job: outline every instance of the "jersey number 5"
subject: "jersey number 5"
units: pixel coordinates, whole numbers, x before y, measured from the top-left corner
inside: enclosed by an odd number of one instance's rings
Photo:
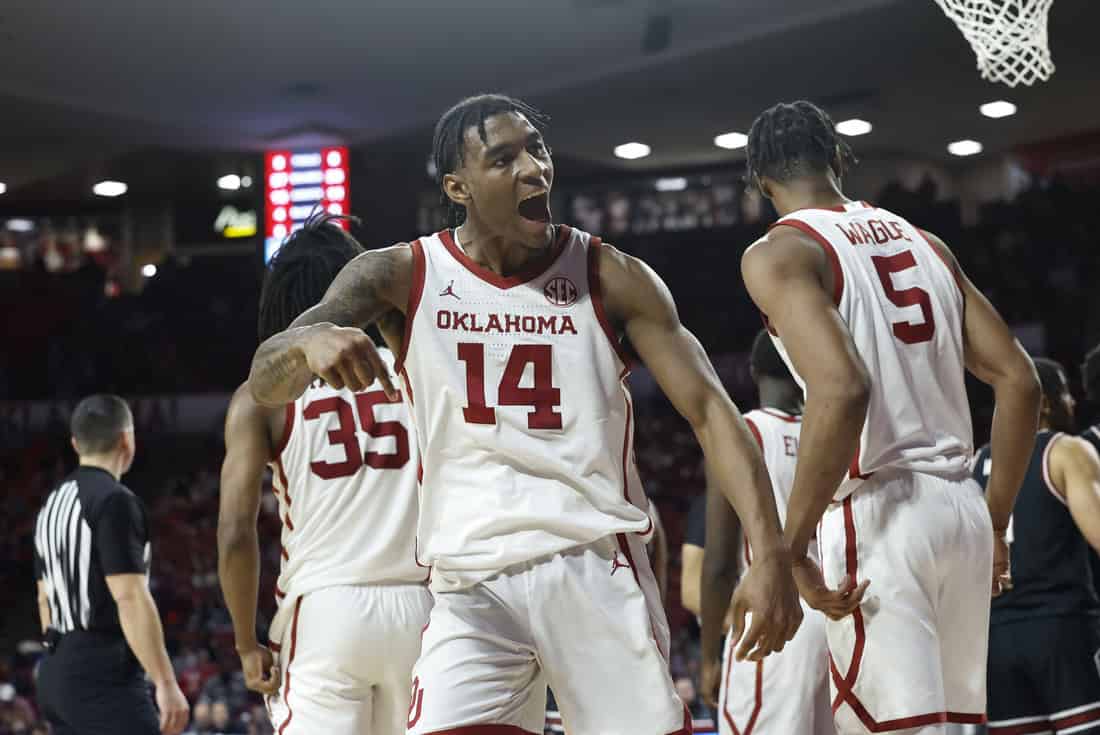
[[[355,400],[360,425],[363,431],[375,438],[394,436],[396,447],[394,453],[384,454],[368,450],[361,454],[352,406],[341,396],[333,396],[312,402],[303,410],[303,419],[314,420],[327,413],[336,413],[339,425],[328,432],[329,443],[333,446],[342,446],[346,458],[341,462],[314,461],[310,463],[311,471],[320,478],[328,480],[354,475],[363,465],[376,469],[400,469],[408,462],[410,455],[408,431],[399,421],[377,421],[374,414],[374,406],[380,403],[395,403],[401,400],[390,401],[382,390],[356,394]]]
[[[498,406],[529,406],[535,409],[528,413],[528,427],[532,429],[562,429],[562,415],[554,409],[560,407],[561,394],[560,389],[554,387],[552,377],[552,345],[515,345],[511,352],[498,388]],[[464,418],[469,423],[482,424],[496,424],[496,410],[486,405],[484,378],[485,349],[483,343],[458,343],[458,358],[466,364],[466,380],[468,404],[463,410]],[[533,364],[533,387],[520,387],[519,383],[528,364]]]
[[[905,307],[919,305],[923,316],[923,321],[917,323],[902,321],[892,323],[892,330],[896,338],[908,344],[916,344],[930,341],[934,335],[935,327],[930,296],[927,291],[915,286],[900,290],[896,289],[892,280],[892,274],[901,272],[916,267],[917,263],[911,251],[906,250],[891,256],[871,256],[872,260],[887,297],[891,302],[899,307]]]

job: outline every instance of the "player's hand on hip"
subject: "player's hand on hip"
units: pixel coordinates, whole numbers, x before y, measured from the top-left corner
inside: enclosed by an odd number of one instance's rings
[[[377,379],[381,382],[384,390],[389,398],[396,399],[397,395],[392,378],[373,341],[365,332],[357,328],[340,327],[327,323],[313,325],[301,346],[309,369],[335,389],[347,388],[355,393],[364,390]]]
[[[866,579],[857,585],[855,580],[846,575],[837,589],[830,589],[826,583],[821,568],[809,557],[804,556],[794,561],[793,566],[794,577],[801,595],[811,607],[823,613],[833,620],[838,620],[854,612],[860,605],[870,581]]]
[[[160,722],[160,731],[165,735],[179,735],[185,728],[189,720],[189,704],[174,678],[168,681],[157,683],[155,698],[159,712]]]
[[[1013,585],[1011,576],[1009,544],[1006,539],[1005,533],[994,530],[993,551],[992,584],[991,592],[993,597],[997,597],[1004,592],[1012,589]]]
[[[721,659],[704,656],[702,661],[701,682],[701,692],[704,702],[713,710],[717,710],[721,680]]]
[[[790,555],[784,552],[754,560],[735,591],[733,598],[733,638],[740,642],[735,655],[738,660],[761,660],[770,653],[782,650],[786,642],[793,637],[801,623],[803,615],[796,588],[791,572]],[[751,623],[745,633],[747,613],[752,613]]]
[[[278,691],[281,680],[280,672],[272,653],[267,647],[257,645],[257,647],[240,652],[241,665],[246,687],[251,690],[269,696],[274,694]]]

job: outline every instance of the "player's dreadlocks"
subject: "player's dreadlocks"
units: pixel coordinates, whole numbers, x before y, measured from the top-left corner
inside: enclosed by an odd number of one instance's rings
[[[748,173],[760,177],[766,176],[781,182],[809,174],[826,172],[838,157],[841,170],[836,173],[841,176],[855,159],[848,144],[837,135],[833,121],[825,111],[808,101],[797,101],[792,103],[780,103],[760,114],[750,128],[747,146]]]
[[[261,290],[258,325],[260,342],[286,329],[297,316],[320,301],[335,277],[346,263],[365,250],[360,243],[334,222],[346,219],[358,225],[358,218],[321,212],[310,216],[301,229],[294,232],[287,238],[272,259]]]
[[[445,112],[438,121],[434,130],[432,159],[437,183],[441,188],[445,174],[453,173],[462,163],[465,153],[465,134],[468,129],[476,126],[481,140],[485,143],[487,136],[485,125],[486,120],[495,115],[512,112],[521,114],[541,131],[549,121],[548,116],[523,101],[500,94],[482,94],[464,99]],[[458,225],[464,217],[464,208],[450,201],[450,212],[453,223]]]
[[[779,354],[767,330],[761,330],[755,337],[750,354],[750,367],[758,375],[787,380],[793,380],[788,368]]]

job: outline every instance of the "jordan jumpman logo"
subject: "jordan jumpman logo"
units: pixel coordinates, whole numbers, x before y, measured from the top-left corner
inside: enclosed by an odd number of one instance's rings
[[[458,300],[462,300],[453,290],[454,279],[452,279],[446,288],[441,292],[440,291],[440,296],[452,296]]]

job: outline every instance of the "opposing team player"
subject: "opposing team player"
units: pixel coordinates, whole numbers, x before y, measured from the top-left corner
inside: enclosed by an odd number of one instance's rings
[[[1013,587],[992,602],[988,678],[990,735],[1049,732],[1100,733],[1100,673],[1096,667],[1100,651],[1100,606],[1090,569],[1090,547],[1100,550],[1100,458],[1089,442],[1074,436],[1074,403],[1062,365],[1039,357],[1035,361],[1043,391],[1038,435],[1023,486],[1008,526]],[[988,445],[976,456],[975,477],[986,485],[992,464]]]
[[[736,593],[741,605],[757,614],[739,652],[759,656],[781,648],[802,619],[767,475],[754,442],[696,339],[681,325],[668,289],[648,267],[584,232],[551,222],[552,159],[537,126],[540,115],[524,103],[497,94],[465,99],[443,115],[436,128],[434,157],[442,191],[465,214],[462,226],[358,257],[339,275],[323,302],[259,348],[249,382],[257,401],[276,406],[301,394],[316,373],[335,386],[362,387],[377,378],[389,385],[389,372],[359,328],[396,307],[406,314],[404,353],[397,363],[413,409],[424,465],[419,547],[422,562],[432,564],[435,604],[414,675],[409,733],[541,733],[547,682],[553,689],[568,732],[648,735],[691,731],[668,671],[668,627],[641,538],[650,524],[632,454],[633,427],[631,399],[625,383],[630,361],[620,341],[625,334],[680,412],[689,419],[715,472],[750,533],[757,560]]]
[[[314,379],[297,399],[275,409],[256,405],[245,383],[235,392],[225,422],[226,457],[222,470],[219,521],[219,573],[248,687],[269,695],[269,708],[276,733],[393,734],[404,732],[410,697],[411,674],[432,600],[426,585],[427,570],[416,563],[414,546],[417,516],[417,452],[406,405],[397,395],[390,399],[378,384],[367,384],[354,391]],[[319,301],[340,269],[363,250],[357,242],[322,214],[291,235],[274,258],[264,284],[260,308],[260,339],[285,329],[296,316]],[[269,634],[279,662],[275,667],[271,652],[258,643],[255,630],[259,564],[256,528],[265,465],[270,465],[282,523],[281,571],[276,587],[278,609]],[[384,318],[382,326],[387,338],[400,344],[400,328]],[[380,359],[392,364],[389,350],[379,349]]]
[[[871,581],[870,599],[852,614],[827,623],[838,732],[941,732],[940,722],[979,723],[985,712],[985,667],[991,585],[997,592],[1007,574],[1006,526],[1029,461],[1038,414],[1039,388],[1033,365],[994,308],[967,278],[944,243],[892,213],[845,197],[839,183],[850,154],[827,114],[809,102],[776,105],[758,116],[749,133],[748,160],[750,175],[781,216],[775,226],[743,255],[742,270],[749,293],[777,335],[777,347],[805,390],[806,404],[796,474],[786,517],[786,535],[796,559],[795,573],[805,600],[835,619],[837,614],[817,598],[822,589],[858,579]],[[986,501],[969,472],[973,441],[964,377],[966,368],[993,388],[997,405],[992,428],[993,463]],[[805,555],[817,522],[824,575]]]
[[[760,735],[831,735],[835,732],[829,698],[828,654],[825,633],[825,617],[821,612],[805,607],[802,626],[783,651],[762,661],[736,661],[734,656],[735,636],[727,636],[717,701],[720,735],[737,735],[750,732]],[[789,493],[795,477],[803,400],[801,389],[791,376],[766,331],[759,332],[750,352],[750,372],[759,392],[760,408],[746,413],[745,420],[763,453],[781,518],[785,516]],[[725,496],[708,492],[707,532],[701,585],[704,615],[703,646],[708,651],[722,635],[721,624],[728,607],[738,566],[743,570],[752,563],[748,543],[739,544],[738,521]],[[719,672],[710,665],[703,671],[704,694],[713,701],[713,690],[719,686]],[[818,563],[816,541],[811,541],[807,554]]]

